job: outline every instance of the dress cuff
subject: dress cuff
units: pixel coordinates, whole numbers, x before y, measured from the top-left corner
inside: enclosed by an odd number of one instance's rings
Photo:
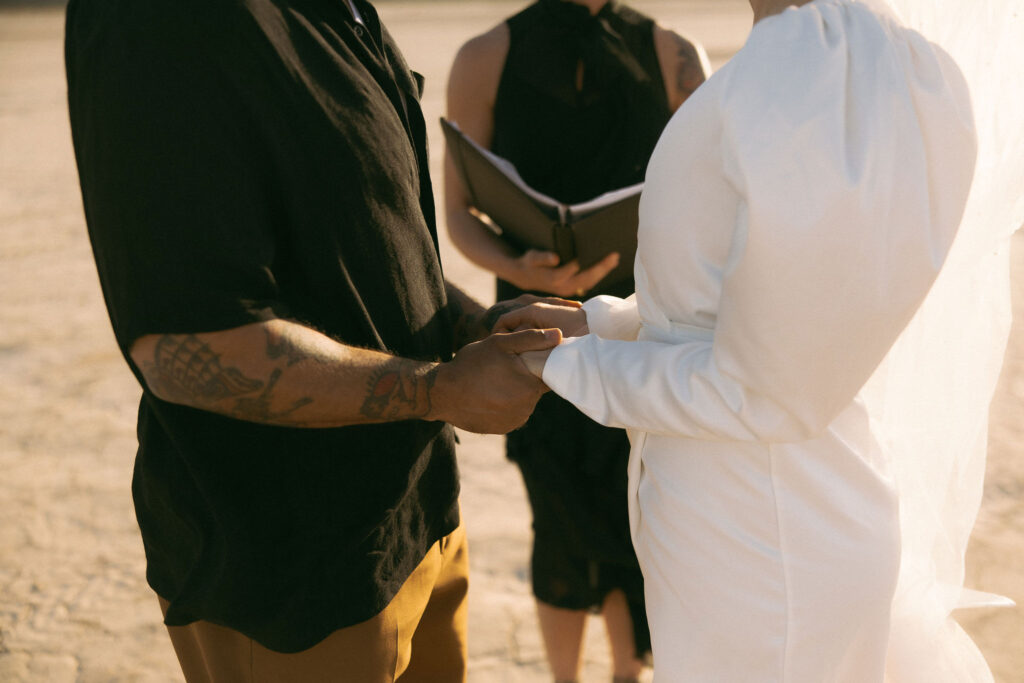
[[[581,337],[569,337],[551,351],[547,359],[542,374],[542,380],[552,391],[571,402],[575,403],[582,398],[582,378],[578,376],[586,365],[581,362],[587,354],[587,348],[592,346],[593,335],[589,335]],[[589,372],[596,372],[596,368],[591,368]]]
[[[608,399],[603,389],[603,383],[598,361],[597,346],[602,343],[608,343],[591,334],[585,336],[569,338],[553,349],[547,360],[542,375],[543,382],[555,393],[572,403],[582,412],[595,421],[606,426],[611,426]]]
[[[640,319],[634,294],[625,299],[605,295],[601,295],[590,299],[583,304],[583,309],[587,316],[587,322],[590,332],[602,338],[629,341],[636,341],[640,327]]]

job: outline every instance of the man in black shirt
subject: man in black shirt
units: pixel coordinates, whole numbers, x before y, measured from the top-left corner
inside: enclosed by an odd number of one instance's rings
[[[480,432],[505,432],[523,423],[543,390],[515,354],[557,344],[557,332],[532,331],[487,337],[486,312],[444,281],[439,260],[423,118],[418,102],[420,84],[368,2],[337,0],[70,0],[66,42],[69,109],[90,238],[117,341],[142,387],[133,493],[147,558],[147,578],[159,598],[187,680],[244,680],[463,681],[465,673],[465,554],[459,529],[453,425]]]

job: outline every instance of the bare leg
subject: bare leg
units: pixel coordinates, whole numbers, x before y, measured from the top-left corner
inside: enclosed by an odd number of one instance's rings
[[[549,664],[556,682],[569,682],[577,680],[580,668],[583,640],[588,612],[581,610],[560,609],[537,600],[536,604],[539,623]]]
[[[635,681],[643,671],[644,663],[637,655],[635,645],[632,619],[624,592],[617,589],[609,593],[602,607],[602,614],[604,619],[613,661],[613,671],[616,681]]]

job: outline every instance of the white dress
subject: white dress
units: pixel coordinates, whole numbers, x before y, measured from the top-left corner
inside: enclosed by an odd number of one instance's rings
[[[970,187],[976,150],[970,100],[960,73],[947,55],[901,25],[880,4],[850,0],[816,0],[758,22],[742,50],[694,94],[669,123],[650,161],[641,206],[636,295],[625,300],[600,297],[585,304],[591,335],[567,340],[550,354],[542,376],[549,387],[601,423],[631,430],[630,509],[634,543],[644,574],[657,682],[883,682],[901,554],[899,498],[888,451],[881,447],[859,393],[925,299],[953,242]]]

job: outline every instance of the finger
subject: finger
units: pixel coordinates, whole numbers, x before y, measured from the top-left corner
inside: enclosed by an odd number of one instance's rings
[[[518,331],[525,329],[541,329],[548,326],[537,322],[538,318],[543,314],[542,308],[543,304],[536,303],[511,310],[499,317],[491,329],[492,333],[504,333]]]
[[[609,254],[596,264],[581,272],[574,279],[574,283],[577,287],[578,296],[592,288],[598,283],[619,264],[620,258],[618,253],[613,252]]]
[[[562,306],[572,308],[579,308],[583,306],[582,302],[576,300],[566,299],[558,297],[535,297],[535,303],[540,303],[557,306]]]
[[[491,332],[495,334],[502,333],[507,333],[518,330],[527,324],[524,319],[523,308],[518,308],[506,313],[499,317],[493,326]]]
[[[520,353],[528,351],[539,351],[552,348],[560,343],[562,338],[561,331],[557,329],[549,329],[541,330],[533,329],[503,334],[496,334],[492,338],[500,349],[508,353]]]
[[[540,327],[535,323],[531,321],[527,320],[522,322],[517,326],[513,329],[507,330],[510,332],[520,332],[525,330],[548,329],[544,327]],[[563,332],[563,338],[566,336]]]
[[[580,269],[578,261],[574,259],[566,264],[553,269],[552,274],[553,279],[556,283],[572,277],[578,273]]]
[[[513,302],[525,305],[536,303],[542,303],[552,305],[561,305],[576,308],[583,304],[575,300],[562,298],[555,296],[538,296],[533,294],[525,293],[512,300]]]
[[[531,249],[524,253],[522,257],[525,264],[532,267],[553,267],[558,265],[560,260],[557,254],[553,252]]]

